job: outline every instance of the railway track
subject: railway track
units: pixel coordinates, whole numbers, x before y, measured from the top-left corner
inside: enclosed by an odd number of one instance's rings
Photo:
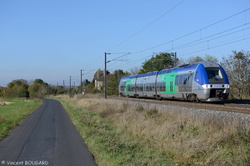
[[[170,105],[184,107],[190,108],[203,109],[219,111],[231,112],[238,113],[246,114],[250,114],[250,104],[240,104],[230,103],[230,101],[228,101],[225,103],[193,103],[188,101],[172,100],[160,100],[162,101],[151,99],[140,99],[134,98],[116,97],[109,97],[110,99],[123,100],[128,100],[138,102],[142,102],[155,104]]]

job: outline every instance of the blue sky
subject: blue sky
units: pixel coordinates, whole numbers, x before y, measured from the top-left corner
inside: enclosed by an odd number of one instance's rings
[[[185,60],[189,57],[211,55],[217,57],[220,61],[222,57],[228,57],[232,52],[232,50],[240,51],[241,50],[250,51],[250,8],[250,0],[212,0],[206,1],[194,0],[94,0],[7,0],[0,0],[0,86],[5,86],[14,79],[25,79],[29,81],[39,78],[50,84],[57,84],[62,85],[64,79],[67,86],[69,83],[69,76],[72,76],[72,82],[79,86],[80,76],[80,69],[84,70],[84,78],[91,80],[96,70],[104,68],[104,52],[109,52],[108,61],[116,58],[122,56],[121,58],[107,64],[108,70],[113,71],[117,69],[121,69],[129,71],[134,68],[141,66],[142,62],[150,58],[153,54],[161,52],[177,52],[177,56]],[[127,52],[131,53],[124,56]]]

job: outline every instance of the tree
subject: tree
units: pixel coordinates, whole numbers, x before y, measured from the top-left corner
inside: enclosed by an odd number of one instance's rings
[[[29,97],[28,87],[28,83],[27,80],[19,79],[18,80],[14,80],[8,84],[7,88],[4,89],[3,94],[4,97]]]
[[[242,51],[236,52],[238,51],[233,51],[233,54],[228,58],[224,58],[223,56],[223,60],[221,64],[224,68],[226,71],[230,81],[231,89],[230,88],[231,93],[231,97],[241,99],[245,98],[249,98],[249,93],[250,89],[249,85],[250,81],[250,56],[249,52]]]
[[[118,95],[118,87],[120,79],[126,75],[128,75],[130,74],[126,72],[125,74],[123,71],[124,70],[115,70],[113,74],[108,75],[107,80],[107,95]]]
[[[147,60],[143,63],[142,68],[139,73],[139,74],[144,73],[155,71],[160,71],[158,70],[166,69],[174,67],[175,62],[175,58],[174,54],[168,53],[161,53],[154,56],[148,60]],[[178,58],[176,61],[176,65],[178,62]]]
[[[5,89],[0,87],[0,97],[3,97],[4,93],[3,95],[4,90]]]
[[[209,55],[205,55],[204,60],[209,62],[218,63],[218,59],[216,57]]]
[[[190,57],[188,61],[189,64],[195,64],[196,63],[205,61],[202,57],[198,56],[194,57]]]
[[[190,57],[188,61],[189,61],[189,64],[194,64],[200,62],[208,61],[209,62],[218,63],[218,59],[216,57],[209,55],[205,55],[205,57],[203,58],[199,56],[194,57]]]
[[[137,67],[133,67],[135,68],[130,69],[130,73],[134,75],[138,74],[140,71],[141,70]]]
[[[40,79],[36,79],[36,81],[35,79],[33,83],[28,89],[29,93],[30,91],[30,96],[33,97],[43,97],[48,94],[48,84],[44,82],[44,81]]]
[[[35,79],[34,82],[35,85],[36,83],[41,85],[44,84],[48,86],[47,82],[46,84],[42,79]]]
[[[95,79],[93,79],[92,82],[91,82],[86,85],[86,89],[85,92],[88,93],[96,93],[97,91],[95,88]]]

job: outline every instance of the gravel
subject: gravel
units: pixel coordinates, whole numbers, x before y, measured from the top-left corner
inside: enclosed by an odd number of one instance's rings
[[[237,113],[233,112],[222,111],[212,110],[208,108],[209,109],[191,108],[182,106],[174,105],[167,105],[150,103],[137,101],[131,101],[111,99],[109,100],[113,100],[116,102],[120,102],[133,105],[136,107],[141,106],[145,109],[156,109],[159,111],[169,111],[177,114],[184,114],[188,116],[193,116],[191,117],[206,119],[210,118],[221,121],[233,121],[241,124],[245,124],[249,125],[250,123],[250,114]]]

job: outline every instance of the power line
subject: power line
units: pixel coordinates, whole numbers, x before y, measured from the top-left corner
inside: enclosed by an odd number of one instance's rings
[[[196,30],[192,32],[179,37],[172,40],[170,40],[166,42],[156,45],[155,46],[144,49],[143,49],[139,51],[133,52],[135,53],[142,52],[152,49],[165,45],[169,43],[172,43],[176,41],[184,38],[194,34],[202,31],[208,28],[218,24],[234,17],[239,15],[243,13],[246,13],[249,9],[250,11],[250,8],[248,8],[244,10],[230,16],[216,22],[206,26],[200,29]]]
[[[109,60],[109,62],[112,61],[114,61],[120,58],[130,54],[130,52],[127,53],[126,53],[123,55],[118,57],[111,60]],[[113,53],[112,52],[112,54],[113,54]]]
[[[184,54],[178,56],[183,56],[192,54],[200,52],[207,50],[216,48],[220,47],[234,43],[250,39],[250,35],[246,35],[248,36],[245,36],[241,39],[239,39],[231,41],[216,45],[216,46],[209,47],[209,46],[205,48],[199,50]],[[199,43],[194,44],[194,45],[202,43],[208,42],[208,43],[213,40],[214,40],[227,36],[237,33],[241,31],[246,31],[244,30],[250,29],[250,27],[246,27],[248,28],[241,29],[234,32],[229,33],[218,37],[213,38],[209,40],[203,41]],[[128,66],[126,65],[131,64],[142,60],[146,58],[149,58],[153,55],[148,56],[143,58],[141,58],[136,60],[125,64],[124,65],[120,65],[119,67]],[[189,44],[184,44],[184,46],[188,47],[193,46],[193,45],[186,46]],[[180,49],[184,47],[180,46],[177,48]],[[220,32],[222,33],[218,33],[221,34],[225,32]],[[165,50],[168,51],[172,51],[170,50]],[[210,35],[213,36],[215,35]],[[217,33],[216,35],[218,35]],[[175,49],[176,51],[176,48]]]
[[[249,36],[242,38],[244,39],[239,39],[232,41],[223,43],[212,47],[206,48],[192,52],[181,55],[183,56],[188,55],[200,52],[210,49],[212,49],[220,47],[234,43],[241,42],[239,41],[249,40],[250,38],[250,34]]]
[[[177,47],[172,48],[172,49],[167,50],[165,51],[169,51],[173,49],[175,49],[176,50],[185,48],[189,47],[203,43],[209,42],[214,40],[228,36],[236,33],[250,29],[250,27],[245,28],[241,29],[231,32],[228,31],[230,31],[236,28],[229,29],[231,30],[226,30],[216,34],[211,35],[207,37],[197,40],[181,45]],[[224,32],[229,32],[229,33],[222,35],[219,34],[221,34],[226,33]],[[241,27],[242,26],[238,26],[237,28]],[[249,25],[250,23],[250,22],[248,23]],[[218,37],[215,37],[216,35]],[[213,38],[210,37],[214,37],[215,38]],[[210,39],[208,38],[212,38],[211,39]],[[219,36],[217,35],[221,35]]]
[[[219,32],[203,38],[201,38],[197,40],[189,42],[177,47],[173,47],[173,42],[189,36],[198,32],[200,32],[208,28],[216,25],[230,19],[239,15],[243,13],[246,13],[250,8],[248,8],[244,10],[232,15],[220,20],[215,22],[200,29],[199,29],[187,34],[170,41],[148,48],[138,51],[130,53],[132,54],[136,54],[139,53],[162,46],[169,43],[172,43],[172,49],[170,50],[165,50],[167,51],[171,51],[174,49],[179,49],[187,47],[191,47],[191,46],[206,42],[209,43],[209,41],[224,37],[224,36],[228,36],[232,34],[236,33],[240,31],[243,31],[250,28],[247,28],[243,29],[233,32],[229,33],[225,35],[210,39],[209,38],[220,35],[221,34],[237,29],[244,26],[248,25],[250,22],[246,22],[246,14],[244,15],[245,19],[245,23],[232,28]],[[145,56],[144,58],[140,58],[139,60],[145,59]],[[146,56],[148,57],[152,56],[150,55],[151,56]],[[203,40],[207,39],[206,40],[206,41]],[[138,61],[137,59],[136,61]]]
[[[177,38],[152,47],[139,51],[133,52],[130,54],[135,54],[147,51],[148,50],[165,45],[165,44],[172,43],[172,48],[168,50],[162,51],[165,52],[181,49],[204,43],[208,43],[208,47],[202,50],[203,51],[207,50],[207,48],[209,48],[209,42],[220,38],[234,34],[241,31],[242,31],[246,30],[250,28],[246,28],[242,29],[232,32],[229,31],[235,30],[241,27],[243,27],[249,24],[250,24],[250,22],[246,22],[246,14],[244,15],[245,19],[245,22],[242,24],[226,30],[216,33],[206,37],[200,38],[196,40],[192,41],[176,47],[173,46],[173,42],[189,36],[202,31],[208,28],[216,25],[234,17],[247,12],[250,8],[244,10],[230,16],[215,22],[200,29],[196,30],[192,32]],[[150,56],[149,56],[135,60],[135,62],[137,62],[146,58],[148,58],[152,56],[151,54]],[[218,35],[222,34],[226,33],[228,33],[227,34],[219,36]],[[126,63],[126,64],[130,64],[134,62],[128,62],[130,63]],[[211,46],[210,49],[212,49]],[[192,53],[197,53],[195,52],[194,52]],[[121,66],[120,66],[118,67],[123,67]],[[231,32],[229,33],[226,32]],[[234,41],[233,43],[235,43]],[[200,50],[199,52],[201,52]],[[216,36],[218,37],[215,37]],[[215,38],[212,38],[213,37]]]
[[[179,2],[175,5],[160,16],[141,29],[133,34],[131,36],[124,40],[119,43],[112,48],[106,51],[110,51],[118,47],[129,40],[136,36],[143,31],[156,22],[169,13],[176,8],[186,0],[183,0]]]
[[[199,29],[187,34],[166,42],[159,44],[155,46],[140,50],[141,51],[136,51],[129,54],[125,54],[112,60],[116,60],[122,57],[128,56],[129,55],[141,53],[167,44],[172,44],[172,49],[168,49],[171,50],[175,49],[180,49],[197,45],[203,43],[208,43],[208,47],[197,51],[191,53],[195,53],[203,51],[209,49],[215,48],[234,43],[244,40],[248,40],[250,38],[248,37],[243,38],[245,39],[240,39],[235,41],[231,41],[226,43],[217,45],[218,46],[209,47],[209,42],[216,39],[231,35],[240,31],[244,31],[250,28],[246,28],[239,30],[236,29],[243,27],[249,24],[250,23],[246,21],[246,12],[250,10],[250,8],[248,8],[244,10],[225,18],[215,22],[211,24]],[[207,29],[225,21],[233,18],[244,13],[244,17],[245,23],[235,27],[219,32],[203,38],[200,38],[197,40],[192,41],[176,47],[173,46],[174,42],[192,35],[196,33],[200,33],[206,29]],[[114,47],[109,50],[111,50],[121,45],[125,42],[129,40],[141,32],[160,19],[172,10],[180,5],[185,0],[183,0],[162,15],[146,26],[128,38],[123,41],[119,43]],[[118,66],[121,67],[137,62],[141,60],[153,56],[151,55],[146,57],[138,59],[134,61],[127,63],[123,65]],[[230,31],[235,30],[236,30],[238,31],[232,32]],[[183,55],[185,55],[192,54],[190,53],[186,54]],[[222,35],[224,33],[228,34]],[[227,33],[227,32],[231,32],[230,33]],[[222,36],[217,36],[220,35]]]

